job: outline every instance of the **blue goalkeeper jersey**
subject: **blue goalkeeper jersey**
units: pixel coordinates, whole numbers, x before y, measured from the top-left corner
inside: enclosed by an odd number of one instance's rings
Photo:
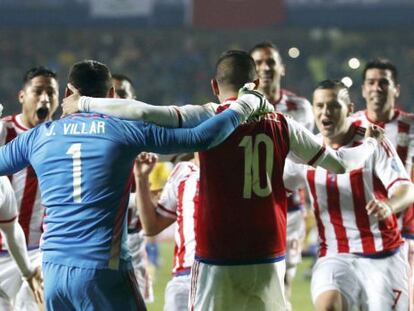
[[[223,141],[240,123],[238,115],[232,111],[228,110],[193,129],[168,129],[141,122],[125,121],[103,115],[91,114],[75,114],[59,120],[44,123],[22,134],[6,145],[0,148],[0,175],[6,175],[18,171],[31,164],[38,177],[41,192],[42,202],[46,209],[42,248],[45,261],[57,264],[87,268],[102,268],[121,269],[130,267],[130,260],[126,244],[126,212],[129,194],[129,180],[135,158],[140,151],[147,151],[160,153],[189,152],[207,149]]]

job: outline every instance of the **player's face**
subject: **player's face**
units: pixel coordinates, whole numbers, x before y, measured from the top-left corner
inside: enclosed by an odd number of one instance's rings
[[[133,99],[136,97],[132,94],[134,94],[132,90],[132,85],[126,80],[121,80],[113,79],[113,85],[115,89],[116,97],[120,98],[129,99]]]
[[[376,114],[386,113],[394,108],[396,99],[399,95],[399,85],[396,85],[392,77],[392,71],[385,69],[381,69],[373,68],[366,71],[365,79],[362,86],[362,95],[366,101],[367,109],[369,111]]]
[[[50,120],[58,105],[58,98],[59,94],[57,81],[54,78],[42,76],[36,76],[24,86],[24,87],[19,93],[19,100],[22,105],[22,109],[23,119],[27,126],[31,128],[45,121]]]
[[[284,66],[282,62],[281,58],[278,52],[273,49],[269,48],[262,48],[254,51],[251,55],[254,60],[256,65],[256,69],[258,73],[260,82],[259,85],[259,89],[266,93],[266,91],[270,90],[273,85],[280,85],[281,78],[284,74]]]
[[[346,119],[350,112],[350,106],[339,96],[337,91],[332,89],[316,89],[313,94],[313,110],[315,118],[315,123],[323,137],[334,138],[341,134],[345,133],[347,130]]]

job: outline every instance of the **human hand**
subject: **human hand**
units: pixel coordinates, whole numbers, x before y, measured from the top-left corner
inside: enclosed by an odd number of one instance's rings
[[[135,161],[134,170],[134,174],[136,178],[141,178],[145,177],[147,178],[154,168],[156,164],[158,161],[158,156],[155,154],[151,153],[141,152],[137,157]]]
[[[264,95],[258,91],[254,89],[256,84],[252,83],[246,83],[239,91],[238,95],[238,99],[243,103],[248,106],[251,111],[251,113],[247,120],[257,119],[260,116],[270,112],[274,112],[275,109],[273,105],[269,103],[269,102]]]
[[[377,219],[381,221],[386,219],[393,214],[393,210],[391,206],[385,201],[374,199],[370,201],[369,201],[366,206],[367,214],[370,215],[374,215]]]
[[[68,83],[65,92],[66,97],[63,100],[61,105],[63,110],[62,117],[74,113],[79,112],[79,101],[81,96],[78,91],[72,84]]]
[[[38,306],[39,311],[41,311],[45,310],[44,304],[43,291],[43,279],[41,273],[41,268],[37,266],[31,276],[27,277],[23,277],[28,284],[34,296],[36,302]]]
[[[374,125],[372,124],[367,127],[365,134],[365,138],[371,137],[375,139],[379,142],[383,142],[381,141],[383,140],[385,135],[384,133],[384,129],[376,125]]]

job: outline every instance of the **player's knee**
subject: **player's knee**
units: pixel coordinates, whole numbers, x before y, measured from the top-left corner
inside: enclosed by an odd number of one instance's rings
[[[318,311],[343,311],[347,310],[347,307],[346,300],[339,291],[335,290],[330,290],[320,294],[317,298],[315,302],[315,309]]]

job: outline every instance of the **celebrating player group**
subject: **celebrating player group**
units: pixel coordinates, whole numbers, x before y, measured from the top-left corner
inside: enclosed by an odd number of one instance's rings
[[[62,103],[63,116],[51,120],[59,104],[58,76],[42,65],[26,71],[18,97],[23,109],[20,114],[3,117],[0,123],[0,176],[0,195],[0,310],[97,311],[144,310],[153,297],[145,250],[145,236],[153,236],[175,223],[172,277],[165,289],[165,310],[234,311],[293,310],[289,299],[296,294],[291,285],[301,256],[305,232],[305,215],[314,212],[320,249],[312,273],[310,293],[315,310],[411,310],[414,257],[414,187],[412,183],[414,151],[414,115],[397,109],[396,104],[400,91],[397,69],[389,60],[378,58],[367,63],[363,71],[362,95],[367,109],[356,112],[349,90],[342,82],[332,79],[321,81],[314,88],[311,102],[281,87],[285,69],[279,50],[271,42],[261,42],[249,51],[228,50],[218,57],[210,86],[218,102],[179,106],[159,106],[138,101],[131,80],[122,74],[112,74],[106,65],[94,60],[77,61],[70,69]],[[159,161],[159,154],[190,153],[192,160],[177,162],[159,196],[152,194],[150,176]],[[319,134],[313,134],[315,124]]]

